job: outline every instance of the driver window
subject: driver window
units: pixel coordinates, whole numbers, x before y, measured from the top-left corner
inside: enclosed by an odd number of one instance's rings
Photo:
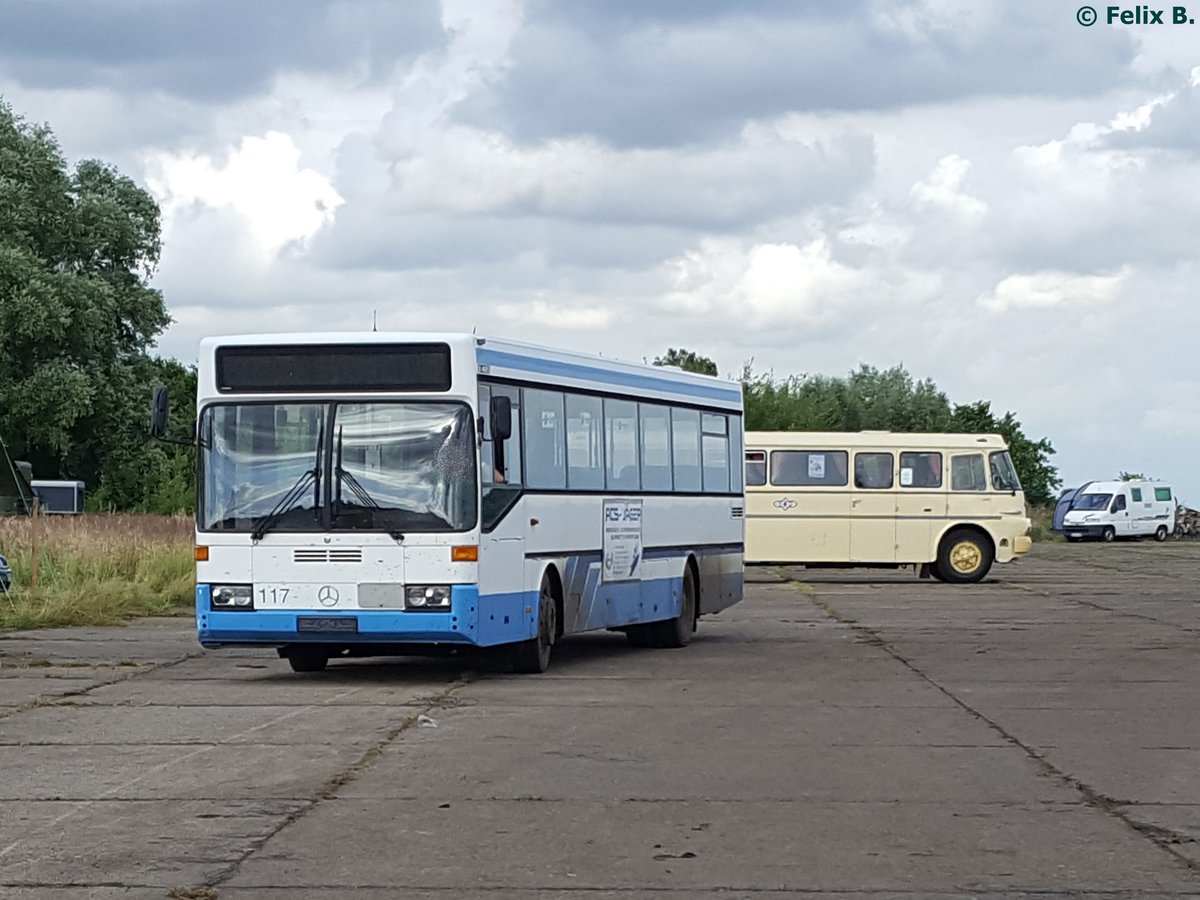
[[[521,401],[519,389],[505,386],[481,385],[479,389],[479,407],[483,439],[480,450],[481,482],[485,492],[495,485],[518,485],[522,483]],[[489,411],[492,396],[507,396],[511,400],[513,432],[510,438],[503,442],[503,468],[496,466],[495,444],[492,437]]]
[[[1119,495],[1114,499],[1111,511],[1115,513],[1126,509],[1126,499],[1124,495]]]

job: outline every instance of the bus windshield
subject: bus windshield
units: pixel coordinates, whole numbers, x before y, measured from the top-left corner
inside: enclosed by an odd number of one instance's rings
[[[1000,491],[1021,491],[1021,485],[1010,455],[1008,451],[998,451],[990,453],[990,463],[993,489]]]
[[[462,403],[377,401],[345,403],[234,403],[209,406],[202,412],[199,425],[201,486],[198,521],[201,530],[262,532],[266,526],[279,531],[362,530],[394,533],[462,531],[474,527],[478,515],[474,428],[469,407]]]

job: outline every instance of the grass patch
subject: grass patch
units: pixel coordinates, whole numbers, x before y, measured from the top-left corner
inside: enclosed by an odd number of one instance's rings
[[[113,515],[74,516],[12,517],[0,519],[0,551],[8,560],[13,572],[13,586],[7,597],[0,595],[0,630],[79,625],[114,625],[140,616],[177,614],[194,603],[193,523],[188,517]],[[33,584],[34,543],[38,548],[37,585]]]
[[[1042,542],[1064,542],[1064,538],[1061,534],[1052,531],[1054,506],[1044,506],[1040,507],[1030,506],[1028,512],[1031,523],[1030,535],[1035,543]]]

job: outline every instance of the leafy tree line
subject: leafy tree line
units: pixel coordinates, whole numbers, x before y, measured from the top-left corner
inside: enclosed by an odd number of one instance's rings
[[[1035,506],[1053,503],[1062,480],[1049,459],[1055,452],[1048,438],[1033,439],[1027,436],[1012,411],[998,417],[987,401],[953,405],[930,379],[917,381],[901,366],[881,371],[864,365],[844,378],[794,375],[781,378],[752,371],[748,365],[741,374],[745,406],[746,430],[778,430],[841,431],[880,430],[920,432],[1000,433],[1006,440],[1028,501]],[[671,349],[653,362],[711,375],[717,374],[716,363],[691,351]]]
[[[195,374],[176,362],[154,357],[149,349],[170,322],[161,293],[149,285],[161,253],[159,209],[152,196],[110,165],[89,159],[69,168],[49,127],[26,123],[0,98],[0,430],[13,456],[31,462],[35,478],[84,480],[90,492],[90,505],[96,508],[170,512],[191,505],[192,451],[146,441],[150,385],[168,383],[177,399],[194,396]],[[190,413],[183,402],[176,413],[182,422]]]

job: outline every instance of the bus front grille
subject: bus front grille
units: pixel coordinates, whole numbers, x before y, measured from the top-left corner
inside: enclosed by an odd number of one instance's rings
[[[358,548],[316,548],[314,549],[294,549],[293,554],[293,562],[298,563],[362,563],[362,550]]]

